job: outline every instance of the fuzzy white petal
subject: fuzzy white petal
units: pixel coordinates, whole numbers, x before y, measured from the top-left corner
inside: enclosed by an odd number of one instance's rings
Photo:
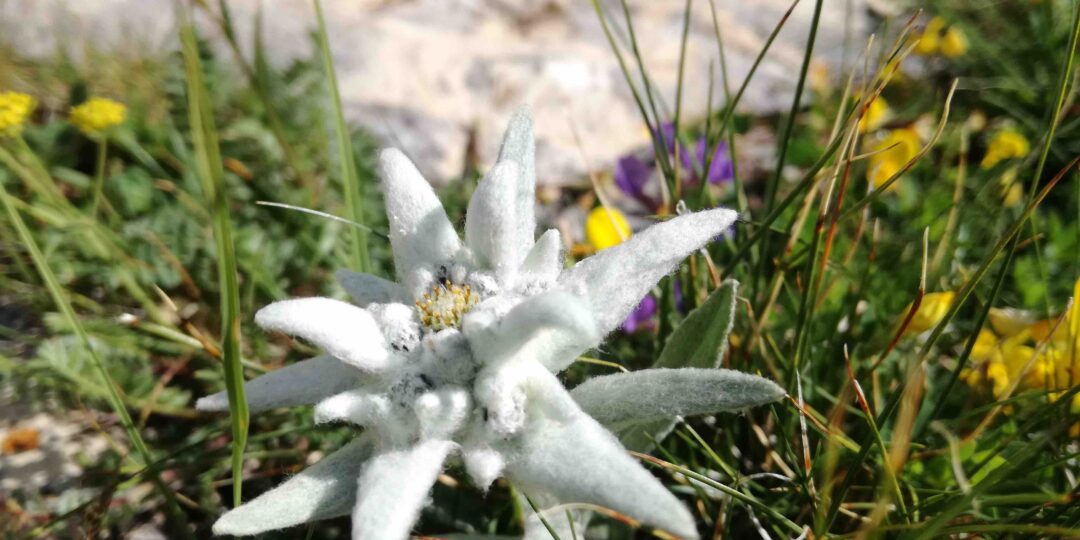
[[[445,387],[438,390],[422,394],[413,402],[413,408],[418,421],[421,437],[445,439],[453,436],[465,423],[472,408],[472,401],[468,391],[459,387]]]
[[[388,451],[370,459],[360,476],[355,507],[352,513],[352,540],[389,540],[406,539],[428,497],[428,493],[443,465],[445,459],[454,446],[452,442],[441,440],[427,440],[407,449]]]
[[[389,416],[392,402],[385,396],[362,389],[355,389],[336,394],[318,403],[314,409],[314,419],[316,423],[324,423],[343,420],[362,426],[371,426],[381,421],[385,422]]]
[[[362,372],[329,355],[322,355],[271,371],[245,383],[244,389],[250,412],[258,412],[281,407],[287,407],[313,404],[326,397],[356,386],[363,380]],[[229,409],[227,393],[223,391],[199,399],[196,404],[197,409],[207,411],[224,411]]]
[[[460,248],[460,241],[441,203],[430,185],[407,157],[397,149],[385,149],[379,156],[387,216],[389,221],[389,234],[394,256],[396,270],[399,280],[409,293],[416,297],[427,284],[417,274],[425,269],[445,263],[457,254]]]
[[[409,298],[405,291],[396,283],[373,275],[341,269],[335,273],[335,277],[357,305],[364,307],[372,303],[408,302]]]
[[[506,474],[512,483],[527,493],[546,492],[562,501],[598,504],[683,537],[698,538],[693,517],[683,504],[654,477],[629,455],[614,437],[589,416],[579,412],[566,421],[555,421],[533,418],[530,426],[522,435],[520,448],[509,456]]]
[[[505,466],[505,460],[502,454],[488,446],[477,446],[479,447],[466,448],[462,449],[462,460],[466,470],[475,486],[484,491],[501,475]]]
[[[784,390],[770,380],[755,375],[724,369],[683,368],[679,369],[650,369],[591,378],[573,390],[570,394],[586,413],[605,425],[616,426],[626,422],[646,421],[681,416],[736,411],[776,401],[784,396]]]
[[[509,286],[531,243],[525,244],[518,234],[517,213],[518,209],[517,200],[521,167],[514,161],[500,161],[479,183],[468,205],[465,228],[465,240],[481,267],[493,269],[500,285]]]
[[[515,206],[517,244],[525,246],[522,254],[532,246],[535,236],[535,188],[536,184],[535,163],[535,146],[532,120],[528,108],[523,106],[516,111],[510,121],[501,146],[498,158],[499,163],[511,161],[521,166]]]
[[[635,235],[625,242],[588,257],[564,273],[559,280],[560,285],[568,287],[574,292],[587,296],[601,330],[605,333],[615,329],[638,304],[648,291],[664,276],[672,271],[687,256],[730,227],[737,217],[737,212],[727,209],[714,209],[684,215],[652,226]]]
[[[275,302],[259,310],[255,316],[256,323],[264,329],[278,331],[304,339],[322,348],[331,355],[366,372],[377,372],[386,368],[391,359],[385,339],[375,320],[367,311],[348,303],[326,298],[315,297]]]
[[[486,365],[496,365],[516,357],[526,357],[536,360],[553,371],[559,371],[571,363],[580,352],[595,344],[599,339],[592,313],[576,296],[562,291],[549,291],[532,297],[512,308],[504,317],[493,320],[484,320],[485,314],[481,312],[474,317],[466,317],[462,330],[468,338],[478,361]]]
[[[542,282],[549,282],[555,280],[563,269],[562,246],[560,234],[557,229],[548,229],[536,242],[525,258],[521,266],[521,272],[526,278]]]
[[[288,527],[312,521],[348,515],[355,500],[356,480],[365,462],[372,453],[373,437],[365,434],[271,490],[223,515],[213,526],[213,534],[241,536],[253,535],[266,531]]]

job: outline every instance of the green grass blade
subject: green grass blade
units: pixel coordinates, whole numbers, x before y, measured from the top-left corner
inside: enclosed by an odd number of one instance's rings
[[[121,397],[119,390],[91,344],[89,337],[79,320],[60,283],[33,237],[29,229],[16,209],[4,185],[0,181],[0,200],[8,217],[22,242],[27,249],[53,301],[85,349],[106,390],[106,398],[124,429],[142,464],[147,465],[154,463],[151,452],[136,427]],[[183,515],[172,492],[161,479],[158,470],[153,470],[152,481],[165,498],[169,517],[173,525],[174,532],[185,538],[191,538],[191,532],[187,528]]]
[[[349,219],[357,224],[366,225],[361,201],[364,193],[358,177],[349,131],[344,118],[334,64],[330,51],[324,17],[320,1],[313,0],[318,22],[317,36],[331,99],[336,136],[337,150],[339,155],[341,180]],[[351,228],[349,234],[353,249],[354,263],[359,272],[371,273],[367,232],[358,228]]]
[[[218,139],[209,98],[205,87],[194,27],[187,18],[182,26],[181,33],[186,75],[189,116],[195,153],[196,169],[205,197],[212,210],[212,221],[216,249],[220,294],[222,327],[221,350],[233,437],[232,458],[233,505],[239,505],[242,498],[242,466],[249,425],[249,412],[244,390],[244,378],[240,355],[239,289],[230,214]]]

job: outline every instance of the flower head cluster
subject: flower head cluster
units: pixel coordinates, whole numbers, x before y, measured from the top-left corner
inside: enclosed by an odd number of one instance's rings
[[[872,150],[874,152],[869,159],[869,164],[867,174],[870,185],[875,189],[881,189],[883,185],[917,155],[921,147],[922,142],[918,132],[912,127],[908,126],[888,131],[874,143]],[[892,191],[898,184],[894,182],[887,189]]]
[[[337,276],[356,303],[320,298],[289,299],[264,307],[254,318],[261,327],[300,337],[323,349],[325,354],[260,376],[245,385],[251,411],[315,403],[316,422],[342,421],[366,428],[357,439],[274,489],[225,514],[213,526],[217,534],[246,535],[351,513],[354,539],[406,539],[434,481],[448,460],[461,463],[474,484],[485,490],[500,476],[544,506],[582,502],[605,507],[686,538],[698,536],[692,514],[626,451],[606,428],[748,407],[779,399],[784,391],[764,378],[720,369],[654,369],[595,378],[568,392],[554,376],[620,324],[646,293],[685,258],[732,224],[736,213],[724,208],[684,215],[655,225],[564,270],[557,229],[534,238],[534,149],[531,118],[522,110],[512,119],[495,166],[480,182],[468,207],[462,242],[432,189],[408,158],[395,149],[381,152],[380,162],[397,282],[342,270]],[[197,402],[202,410],[228,410],[227,396],[220,392]],[[526,529],[543,530],[538,521],[530,520]]]
[[[996,132],[990,140],[987,150],[980,164],[981,168],[986,169],[992,168],[999,163],[1006,160],[1025,157],[1030,151],[1030,144],[1027,138],[1021,133],[1012,128],[1005,127]]]
[[[915,47],[914,53],[927,56],[936,54],[940,54],[947,58],[956,58],[962,56],[967,52],[969,45],[967,38],[963,31],[955,26],[949,25],[942,17],[936,16],[929,20],[919,37],[919,41]]]
[[[892,112],[885,98],[879,95],[873,98],[866,106],[858,125],[860,133],[868,133],[876,130],[883,126],[892,116]]]
[[[961,376],[970,386],[979,387],[985,383],[995,398],[1005,398],[1012,392],[1019,390],[1045,390],[1057,395],[1080,382],[1080,308],[1074,303],[1071,311],[1058,318],[1037,320],[1021,310],[993,308],[990,313],[990,327],[981,329],[971,354],[972,367],[965,369]],[[1072,405],[1075,413],[1080,413],[1080,398],[1076,398]],[[1074,295],[1080,294],[1080,279],[1074,287]]]
[[[119,125],[125,120],[127,110],[124,105],[107,98],[93,97],[85,102],[73,108],[70,113],[70,122],[86,135],[96,136],[115,126]]]
[[[35,99],[31,95],[10,91],[0,92],[0,136],[10,136],[18,134],[37,104]]]
[[[915,335],[920,334],[937,326],[945,316],[955,299],[955,293],[950,291],[935,293],[930,293],[923,296],[916,312],[904,331],[906,335]],[[905,316],[912,309],[910,304],[904,311]]]

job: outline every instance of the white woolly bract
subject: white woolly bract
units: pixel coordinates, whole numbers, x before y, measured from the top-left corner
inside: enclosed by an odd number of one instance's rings
[[[348,365],[329,355],[322,355],[277,369],[245,383],[244,389],[250,412],[259,412],[275,408],[308,405],[315,403],[329,396],[357,386],[362,380],[362,373],[352,366]],[[225,411],[229,408],[227,392],[219,392],[199,399],[196,404],[197,409],[207,411]]]
[[[539,419],[526,430],[509,454],[506,476],[527,495],[533,491],[546,492],[563,501],[588,502],[609,508],[685,538],[697,538],[693,516],[661,483],[625,452],[617,440],[593,419],[580,412],[564,422]]]
[[[408,302],[412,300],[397,283],[372,275],[342,269],[335,272],[335,277],[357,305],[364,307],[373,303]]]
[[[347,303],[327,298],[316,297],[281,301],[269,305],[256,312],[255,322],[264,329],[280,331],[307,340],[323,349],[331,355],[364,371],[373,372],[384,370],[390,360],[386,342],[378,324],[369,312]]]
[[[537,284],[546,284],[555,281],[563,269],[562,245],[560,233],[557,229],[548,229],[536,242],[526,256],[521,266],[522,279]]]
[[[714,209],[684,215],[651,226],[618,245],[601,251],[583,260],[559,277],[559,286],[588,298],[593,315],[603,334],[612,331],[630,314],[640,301],[660,279],[675,269],[682,260],[731,226],[737,218],[737,213],[727,209]]]
[[[356,479],[373,449],[372,437],[364,435],[358,438],[278,486],[243,505],[228,512],[216,521],[212,529],[215,535],[247,536],[318,520],[348,515],[354,504],[356,492]]]
[[[397,149],[387,149],[380,152],[379,161],[387,215],[389,223],[389,234],[399,280],[409,294],[415,298],[419,297],[426,285],[422,276],[424,270],[432,271],[432,266],[446,263],[457,254],[460,248],[460,241],[439,200],[430,185],[406,156]]]
[[[531,237],[527,246],[520,238],[516,227],[505,227],[506,223],[516,223],[517,202],[520,167],[515,161],[502,161],[496,165],[478,185],[468,205],[465,227],[465,240],[479,265],[493,270],[500,285],[504,287],[511,286],[515,273],[531,244]]]
[[[581,384],[570,393],[573,398],[586,413],[605,425],[617,426],[625,422],[644,421],[682,416],[741,410],[775,401],[783,397],[785,392],[773,382],[758,376],[725,369],[682,368],[678,369],[653,369],[595,377]]]
[[[497,162],[500,163],[509,161],[517,163],[520,167],[517,194],[515,201],[514,221],[499,225],[514,229],[516,238],[513,242],[524,247],[523,253],[532,246],[535,236],[535,187],[536,183],[535,164],[535,150],[533,121],[526,107],[521,107],[514,114],[510,120],[502,142]]]
[[[392,404],[386,396],[374,393],[365,389],[354,389],[334,395],[318,403],[314,410],[314,419],[316,423],[324,423],[336,421],[347,421],[362,426],[372,426],[384,423],[392,413]]]
[[[454,446],[452,442],[441,440],[428,440],[406,449],[388,451],[370,458],[359,477],[356,503],[352,513],[353,521],[352,540],[377,540],[407,538],[411,529],[428,497],[428,493],[443,465],[445,459]]]

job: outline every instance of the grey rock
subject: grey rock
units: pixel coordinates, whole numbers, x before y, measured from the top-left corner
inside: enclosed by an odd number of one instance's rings
[[[512,111],[522,102],[531,106],[536,120],[539,182],[551,185],[583,183],[587,169],[608,168],[620,154],[647,147],[647,133],[590,1],[557,0],[323,0],[347,117],[412,155],[433,183],[445,182],[463,171],[467,143],[473,133],[483,167],[494,161],[499,136]],[[89,41],[99,46],[130,47],[135,44],[149,51],[175,48],[175,20],[172,0],[0,0],[0,36],[26,54],[44,56],[59,47],[77,51]],[[630,0],[631,13],[644,60],[666,110],[674,107],[684,3],[679,0]],[[739,106],[749,112],[772,112],[789,107],[815,2],[802,0],[776,41]],[[231,0],[230,5],[243,44],[249,44],[255,13],[263,3],[265,40],[271,60],[278,65],[312,54],[313,5],[308,0]],[[718,16],[725,39],[732,91],[739,85],[768,36],[790,4],[789,0],[717,1]],[[684,85],[684,116],[691,120],[705,115],[709,65],[714,66],[714,103],[721,104],[723,93],[709,0],[693,2]],[[865,0],[825,1],[815,53],[817,61],[835,75],[861,46],[867,28]],[[625,35],[623,17],[617,0],[601,1],[619,35]],[[218,36],[203,20],[204,34]],[[623,56],[633,69],[633,59],[626,49]]]

